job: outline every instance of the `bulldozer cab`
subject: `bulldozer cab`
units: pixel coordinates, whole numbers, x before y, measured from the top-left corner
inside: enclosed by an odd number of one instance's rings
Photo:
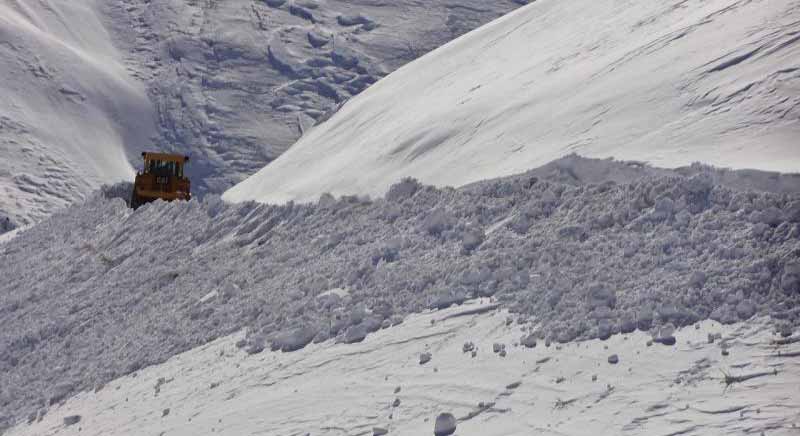
[[[184,165],[190,160],[188,156],[174,154],[143,152],[142,155],[144,163],[142,171],[138,172],[135,179],[130,203],[131,207],[136,208],[145,203],[159,199],[166,201],[181,200],[187,200],[191,199],[190,188],[190,181],[184,174]]]
[[[160,160],[153,159],[145,161],[144,173],[151,174],[162,177],[173,177],[183,178],[183,163],[169,160]]]

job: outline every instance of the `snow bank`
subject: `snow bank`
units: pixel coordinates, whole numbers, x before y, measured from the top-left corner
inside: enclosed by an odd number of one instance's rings
[[[795,90],[800,82],[800,44],[794,32],[798,15],[795,2],[788,0],[745,2],[735,0],[642,2],[607,0],[537,1],[460,38],[391,74],[352,100],[326,122],[307,132],[286,154],[223,195],[229,201],[285,202],[289,200],[314,201],[321,193],[382,195],[393,182],[409,175],[429,184],[454,186],[524,171],[573,152],[586,156],[640,160],[667,167],[683,166],[698,161],[720,166],[790,172],[800,171],[800,152],[796,146],[800,133],[800,98]]]
[[[392,189],[386,199],[323,196],[316,205],[229,204],[211,196],[202,202],[152,203],[133,211],[125,206],[123,189],[112,189],[57,214],[0,246],[0,379],[2,412],[14,418],[57,404],[71,393],[95,387],[247,326],[249,334],[238,345],[252,355],[269,348],[291,350],[332,338],[339,342],[358,342],[374,331],[401,323],[407,314],[460,303],[472,297],[492,297],[529,327],[527,334],[548,342],[607,337],[636,329],[655,334],[662,325],[681,326],[709,318],[728,324],[759,314],[771,316],[782,329],[800,325],[800,199],[798,195],[737,190],[714,184],[714,176],[702,171],[694,176],[644,177],[627,184],[606,183],[575,186],[527,175],[479,183],[460,189],[438,189],[406,179]]]
[[[128,76],[119,54],[112,45],[92,2],[83,2],[6,0],[0,3],[0,152],[0,218],[6,216],[17,226],[27,225],[77,200],[103,184],[131,178],[134,173],[127,159],[135,157],[154,131],[153,114],[143,87]]]

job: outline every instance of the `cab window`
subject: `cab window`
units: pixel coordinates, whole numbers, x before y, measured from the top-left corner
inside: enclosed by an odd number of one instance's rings
[[[172,161],[151,160],[146,163],[146,172],[158,176],[177,176],[178,174],[177,163]]]

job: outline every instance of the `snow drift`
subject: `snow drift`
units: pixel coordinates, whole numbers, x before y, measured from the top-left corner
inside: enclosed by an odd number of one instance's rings
[[[402,322],[407,314],[459,304],[470,298],[490,297],[512,313],[532,339],[555,342],[607,337],[637,329],[650,334],[710,318],[727,324],[769,314],[775,325],[790,332],[800,324],[800,200],[796,188],[790,193],[744,191],[713,183],[715,179],[737,180],[735,172],[722,177],[699,167],[690,178],[660,169],[655,177],[642,165],[572,159],[521,176],[483,182],[459,189],[440,189],[408,180],[395,184],[384,198],[372,201],[361,198],[324,196],[316,205],[265,205],[252,202],[229,204],[210,196],[202,202],[151,203],[132,212],[120,198],[128,197],[124,189],[106,190],[85,203],[57,213],[0,245],[0,409],[0,428],[31,414],[40,415],[77,392],[90,389],[246,327],[249,335],[238,345],[253,355],[270,348],[293,352],[315,341],[359,342],[372,332]],[[580,183],[603,173],[624,174],[630,183]]]
[[[96,2],[35,1],[3,0],[0,4],[0,153],[0,233],[31,223],[82,197],[103,184],[130,178],[134,172],[128,161],[145,144],[155,129],[151,106],[142,86],[129,77],[94,8]]]
[[[798,9],[796,1],[690,0],[655,2],[605,0],[545,1],[535,2],[470,33],[404,67],[348,102],[335,116],[310,131],[283,156],[223,195],[229,201],[255,200],[269,202],[316,199],[321,193],[380,195],[400,177],[411,176],[435,185],[456,185],[524,171],[572,152],[587,156],[642,160],[670,168],[699,161],[721,166],[782,171],[800,171],[800,122],[800,63],[800,38],[797,33]]]

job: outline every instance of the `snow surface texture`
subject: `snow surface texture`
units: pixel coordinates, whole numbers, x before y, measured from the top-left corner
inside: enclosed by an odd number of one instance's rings
[[[321,193],[382,195],[398,178],[412,176],[428,184],[452,186],[517,173],[574,152],[585,156],[640,160],[671,168],[698,161],[719,166],[793,172],[800,170],[800,62],[800,39],[797,34],[800,6],[797,0],[682,0],[660,1],[579,0],[534,2],[434,51],[399,70],[349,102],[329,120],[306,133],[290,151],[224,195],[230,201],[254,200],[275,203],[289,200],[314,201]]]
[[[109,0],[104,7],[115,43],[127,52],[127,63],[131,74],[145,83],[158,115],[158,147],[194,155],[189,171],[196,193],[221,193],[260,169],[292,145],[305,130],[337,109],[339,104],[407,62],[525,3],[511,0],[392,1],[354,0]]]
[[[640,331],[608,340],[529,349],[514,345],[523,332],[519,325],[507,325],[503,311],[468,315],[469,311],[488,308],[482,303],[409,317],[403,325],[375,333],[359,344],[343,345],[330,342],[312,345],[297,353],[265,353],[250,357],[234,347],[242,334],[227,337],[110,383],[95,392],[84,392],[28,424],[22,424],[8,432],[12,436],[89,435],[277,435],[370,435],[383,428],[390,435],[409,436],[432,435],[437,414],[452,413],[456,419],[458,436],[600,435],[714,435],[745,434],[779,436],[796,435],[800,420],[800,396],[798,392],[800,343],[775,347],[764,318],[727,326],[708,321],[676,332],[676,346],[647,345],[649,337]],[[722,370],[734,377],[761,376],[725,387]],[[506,357],[491,352],[493,342],[506,345]],[[477,356],[462,352],[462,343],[474,343]],[[418,355],[428,352],[433,356],[429,364],[418,365]],[[65,428],[64,417],[80,416],[80,423]],[[606,363],[612,353],[619,357],[618,365]],[[708,335],[721,338],[709,345]]]
[[[92,1],[54,1],[1,0],[0,5],[0,134],[0,234],[41,219],[52,211],[82,198],[102,184],[129,179],[134,175],[125,151],[142,147],[155,132],[153,112],[144,88],[126,73],[119,54],[112,45]]]
[[[519,6],[520,2],[508,1],[458,0],[435,4],[401,0],[389,2],[364,1],[262,0],[104,0],[70,1],[57,0],[0,0],[0,215],[0,233],[38,221],[56,209],[72,203],[105,183],[131,179],[141,151],[153,148],[191,154],[194,158],[188,170],[195,193],[222,192],[258,170],[289,147],[307,128],[336,110],[339,104],[410,60]]]
[[[547,181],[530,175],[485,182],[460,189],[425,187],[409,179],[392,187],[385,199],[373,200],[324,196],[317,204],[272,206],[255,203],[228,204],[211,195],[202,202],[150,203],[133,212],[124,204],[125,188],[120,186],[56,214],[0,246],[0,387],[0,412],[10,422],[57,404],[75,392],[92,388],[248,326],[248,338],[239,345],[250,354],[269,348],[296,350],[313,341],[360,342],[370,332],[402,321],[405,315],[431,308],[444,308],[473,297],[492,297],[528,325],[533,338],[564,342],[638,330],[651,332],[665,324],[682,326],[707,318],[729,323],[769,314],[783,332],[800,325],[800,195],[743,191],[712,184],[714,177],[702,172],[691,177],[641,177],[628,184],[573,185]],[[579,160],[581,165],[562,165],[551,178],[579,180],[607,172],[611,162]],[[632,178],[641,166],[635,164],[626,176]]]

